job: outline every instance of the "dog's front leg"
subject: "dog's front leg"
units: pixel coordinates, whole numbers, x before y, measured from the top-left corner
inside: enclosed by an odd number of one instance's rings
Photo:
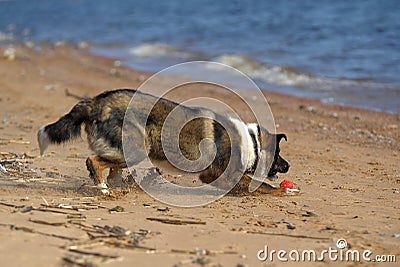
[[[122,169],[117,166],[115,167],[111,167],[107,179],[107,184],[111,187],[115,187],[119,186],[120,187],[124,186],[124,182],[122,178]]]
[[[98,156],[94,156],[96,157],[88,157],[86,161],[86,165],[94,184],[100,188],[102,193],[107,194],[109,193],[108,187],[105,180],[103,176],[103,171],[107,168],[109,168],[108,164]]]

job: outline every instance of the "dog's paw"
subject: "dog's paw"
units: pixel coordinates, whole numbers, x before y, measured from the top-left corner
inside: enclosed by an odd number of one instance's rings
[[[100,190],[101,193],[105,195],[109,195],[110,193],[109,189],[106,183],[101,183],[97,185],[97,186]]]

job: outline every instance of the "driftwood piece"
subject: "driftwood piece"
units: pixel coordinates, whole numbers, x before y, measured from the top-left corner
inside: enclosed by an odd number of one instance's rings
[[[178,219],[164,218],[160,218],[148,217],[147,220],[153,221],[157,221],[162,223],[178,225],[196,224],[199,225],[204,225],[207,223],[200,220],[188,220]]]
[[[23,140],[11,139],[0,139],[0,145],[15,144],[30,144],[30,141]]]
[[[276,236],[281,236],[295,238],[309,239],[322,240],[329,241],[332,239],[325,237],[310,236],[304,235],[287,234],[283,233],[268,232],[258,231],[246,231],[246,233],[251,234],[258,234]]]
[[[46,236],[58,238],[66,240],[75,241],[79,239],[77,238],[71,237],[55,234],[38,231],[33,228],[22,226],[18,226],[11,224],[6,224],[0,223],[0,226],[7,227],[8,227],[12,230],[21,231]]]
[[[69,92],[69,90],[67,89],[65,89],[65,94],[67,97],[71,97],[76,99],[78,100],[82,100],[86,98],[88,98],[84,96],[80,96],[76,94]]]
[[[33,219],[29,219],[29,221],[34,223],[46,225],[53,226],[66,226],[66,223],[64,222],[50,222],[42,220]]]

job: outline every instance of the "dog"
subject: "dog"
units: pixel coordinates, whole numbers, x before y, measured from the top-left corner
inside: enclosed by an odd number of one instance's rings
[[[280,151],[279,144],[282,139],[288,140],[285,134],[270,134],[266,129],[255,123],[245,123],[240,120],[226,117],[204,108],[196,108],[184,106],[164,98],[160,98],[132,89],[118,89],[104,92],[92,98],[85,98],[79,101],[70,111],[55,122],[42,127],[37,134],[41,156],[50,144],[60,144],[74,139],[81,136],[81,125],[85,129],[89,146],[96,156],[87,157],[86,164],[91,178],[96,186],[102,189],[108,189],[107,181],[109,182],[122,172],[122,169],[140,162],[147,156],[152,160],[168,160],[165,146],[162,142],[163,127],[169,115],[173,114],[172,129],[166,136],[171,137],[178,137],[178,149],[183,156],[183,160],[195,161],[199,159],[204,151],[214,151],[214,158],[209,162],[203,163],[203,168],[197,171],[202,182],[209,184],[219,180],[214,186],[219,186],[223,183],[237,184],[236,189],[241,190],[248,185],[255,174],[262,155],[272,155],[264,159],[263,166],[258,170],[257,175],[272,180],[277,179],[277,173],[286,173],[291,165],[279,155]],[[128,143],[136,144],[136,151],[123,151],[123,137]],[[178,134],[173,124],[189,118],[193,118],[186,123]],[[225,179],[216,179],[222,176],[228,167],[231,156],[234,160],[234,166],[231,172],[225,175]],[[234,172],[242,173],[241,179],[233,181],[229,180]],[[107,178],[103,177],[103,172],[106,168],[110,170]],[[134,95],[136,100],[134,105],[128,105]],[[130,118],[128,123],[124,123],[124,118]],[[208,140],[213,142],[206,142],[202,144],[202,140]],[[139,119],[144,122],[138,124]]]

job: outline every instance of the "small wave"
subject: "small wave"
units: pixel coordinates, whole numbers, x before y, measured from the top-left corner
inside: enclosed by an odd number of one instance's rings
[[[371,89],[392,89],[399,90],[399,88],[391,88],[388,84],[376,82],[370,79],[353,79],[342,77],[337,78],[320,76],[305,72],[295,67],[263,63],[243,54],[223,54],[212,58],[206,55],[177,47],[166,43],[144,43],[134,47],[130,48],[129,53],[134,56],[143,58],[166,59],[170,64],[179,63],[183,60],[210,60],[225,64],[241,71],[253,79],[273,85],[286,86],[294,88],[305,89],[319,92],[324,91],[330,91],[353,88],[355,87]]]
[[[380,83],[366,78],[351,79],[342,77],[334,78],[318,76],[304,72],[294,67],[268,64],[257,61],[246,55],[240,54],[224,54],[212,59],[215,61],[228,65],[237,69],[254,79],[271,84],[307,89],[315,91],[331,91],[335,90],[356,88],[373,89],[382,89],[399,91],[399,87],[394,87],[384,83]]]
[[[130,49],[129,53],[135,56],[142,57],[161,57],[163,56],[185,58],[190,57],[195,53],[192,53],[183,49],[178,48],[168,44],[162,43],[144,43]]]
[[[13,34],[9,34],[2,32],[0,32],[0,42],[7,41],[13,41],[15,38]]]
[[[233,67],[243,72],[251,77],[268,83],[302,88],[319,89],[332,89],[333,85],[340,81],[336,79],[314,76],[314,75],[303,72],[293,67],[261,63],[245,55],[239,54],[224,54],[213,59],[216,61]],[[342,83],[354,82],[352,80],[341,80]]]
[[[238,54],[224,54],[211,59],[211,60],[228,65],[241,71],[255,79],[274,84],[301,87],[310,87],[310,84],[315,83],[321,84],[330,82],[329,79],[316,77],[302,72],[292,67],[265,64],[252,59],[246,55]],[[201,56],[201,54],[183,49],[164,43],[144,43],[130,49],[129,53],[138,57],[164,57],[180,59],[190,59],[194,60],[207,59],[207,57]]]

